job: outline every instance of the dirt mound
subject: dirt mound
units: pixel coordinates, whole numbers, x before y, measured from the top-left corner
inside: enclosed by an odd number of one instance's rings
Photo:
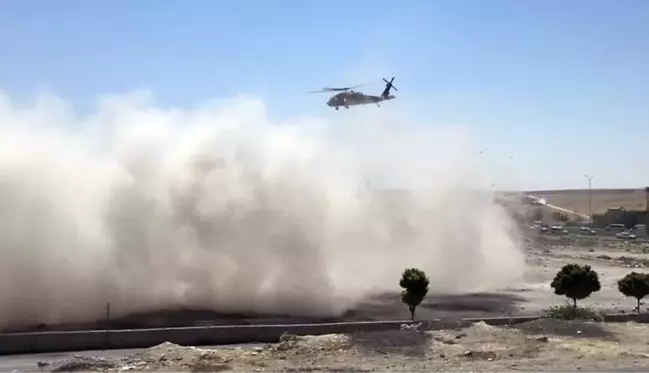
[[[116,367],[118,363],[112,360],[98,357],[74,356],[70,358],[53,362],[39,362],[38,365],[41,369],[50,372],[74,372],[83,371],[106,370]]]
[[[649,326],[642,324],[617,324],[544,319],[513,326],[498,327],[479,322],[465,328],[453,328],[442,330],[425,330],[425,326],[405,327],[400,330],[339,335],[302,336],[284,335],[279,342],[265,346],[226,348],[211,350],[165,343],[121,359],[74,358],[40,366],[49,372],[98,371],[106,372],[149,371],[215,372],[222,371],[306,371],[310,372],[343,371],[509,371],[516,370],[539,371],[571,371],[576,369],[598,371],[609,371],[638,365],[649,358],[645,347],[649,342]]]
[[[515,325],[512,327],[529,335],[542,335],[568,336],[584,338],[612,338],[612,334],[603,327],[605,324],[595,322],[576,320],[562,320],[545,318]]]

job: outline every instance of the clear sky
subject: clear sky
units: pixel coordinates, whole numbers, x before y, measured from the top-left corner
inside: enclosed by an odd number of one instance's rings
[[[325,107],[326,95],[304,95],[305,91],[327,86],[352,85],[394,76],[399,102],[431,126],[437,123],[460,123],[470,126],[491,158],[510,161],[522,176],[527,188],[586,187],[585,173],[595,173],[594,187],[640,187],[649,184],[649,46],[649,1],[643,0],[445,0],[370,0],[270,0],[190,0],[114,0],[96,1],[74,0],[0,0],[0,89],[21,100],[45,87],[87,109],[97,95],[145,88],[153,91],[158,102],[165,105],[190,105],[216,97],[247,93],[263,96],[272,115],[288,118],[306,114],[323,116],[346,115]],[[382,87],[377,84],[366,89],[379,93]]]

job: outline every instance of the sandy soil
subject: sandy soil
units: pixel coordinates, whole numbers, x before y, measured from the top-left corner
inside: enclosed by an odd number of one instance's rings
[[[72,358],[64,361],[41,364],[41,370],[54,372],[69,371],[189,371],[193,372],[236,371],[262,372],[269,371],[343,371],[358,372],[381,371],[576,371],[604,371],[649,366],[649,326],[638,324],[603,324],[583,322],[568,322],[545,319],[510,327],[493,327],[480,322],[467,328],[432,331],[405,327],[401,331],[300,337],[287,335],[280,342],[262,347],[208,350],[165,343],[140,353],[117,360],[84,358]]]

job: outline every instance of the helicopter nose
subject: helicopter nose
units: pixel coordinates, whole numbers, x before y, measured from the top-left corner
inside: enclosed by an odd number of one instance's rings
[[[327,101],[327,105],[331,107],[331,105],[332,107],[334,103],[334,99],[332,98]]]

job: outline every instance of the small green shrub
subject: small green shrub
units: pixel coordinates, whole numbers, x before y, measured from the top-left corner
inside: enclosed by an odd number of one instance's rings
[[[429,287],[429,280],[424,271],[414,268],[410,268],[405,270],[399,283],[400,287],[404,289],[401,295],[402,302],[408,306],[413,322],[414,320],[416,307],[422,302],[428,291]]]
[[[544,317],[565,320],[576,320],[599,321],[603,321],[604,319],[602,315],[591,307],[576,307],[569,303],[563,305],[550,307],[543,312]]]

